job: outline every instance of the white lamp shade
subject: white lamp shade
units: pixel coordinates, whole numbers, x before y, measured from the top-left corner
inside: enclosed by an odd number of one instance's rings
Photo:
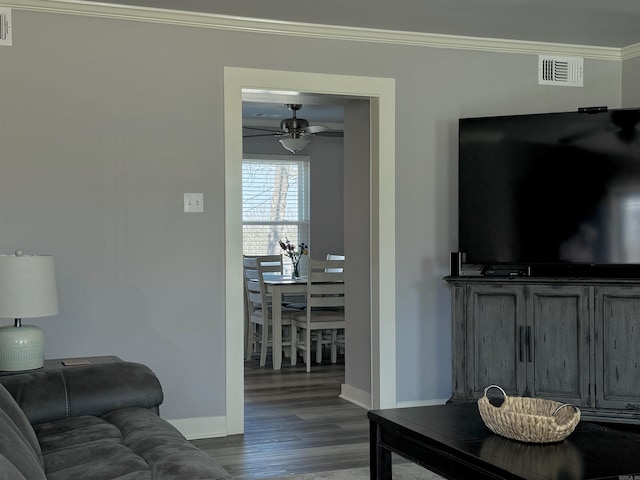
[[[297,137],[289,136],[279,140],[283,147],[293,153],[295,153],[303,149],[310,143],[310,139],[306,136],[301,136]]]
[[[52,256],[32,255],[0,255],[0,318],[9,318],[13,319],[43,317],[58,314],[57,292],[53,260]]]

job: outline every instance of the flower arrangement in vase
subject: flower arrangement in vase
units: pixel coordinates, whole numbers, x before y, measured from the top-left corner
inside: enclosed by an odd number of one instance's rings
[[[296,248],[287,238],[286,241],[279,240],[279,244],[285,255],[291,259],[292,265],[292,278],[300,278],[299,269],[299,264],[300,260],[303,255],[308,255],[308,246],[304,243],[300,243]]]

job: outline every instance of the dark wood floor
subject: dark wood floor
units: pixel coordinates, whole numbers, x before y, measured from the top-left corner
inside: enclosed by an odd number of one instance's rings
[[[194,440],[193,443],[219,461],[236,480],[261,479],[297,473],[320,472],[348,468],[369,466],[368,423],[366,410],[338,397],[344,378],[344,364],[331,365],[328,361],[321,365],[313,364],[311,373],[306,373],[304,366],[300,361],[296,367],[284,366],[281,371],[272,371],[270,360],[266,367],[259,367],[257,358],[245,363],[245,434],[213,439]]]

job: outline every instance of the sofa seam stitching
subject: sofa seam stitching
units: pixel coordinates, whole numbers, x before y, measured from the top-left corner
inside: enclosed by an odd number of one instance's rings
[[[65,401],[65,417],[68,418],[70,417],[70,411],[69,398],[68,393],[67,386],[64,374],[61,371],[61,374],[63,385]]]

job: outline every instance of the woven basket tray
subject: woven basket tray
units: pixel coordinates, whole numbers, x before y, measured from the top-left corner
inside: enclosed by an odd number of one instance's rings
[[[484,389],[484,395],[478,401],[479,412],[486,426],[493,432],[504,437],[523,442],[536,443],[549,443],[562,441],[573,432],[580,419],[580,411],[576,406],[538,398],[518,397],[507,396],[503,389],[495,384]],[[504,396],[504,401],[500,407],[493,406],[487,397],[487,391],[492,388],[498,388]]]

